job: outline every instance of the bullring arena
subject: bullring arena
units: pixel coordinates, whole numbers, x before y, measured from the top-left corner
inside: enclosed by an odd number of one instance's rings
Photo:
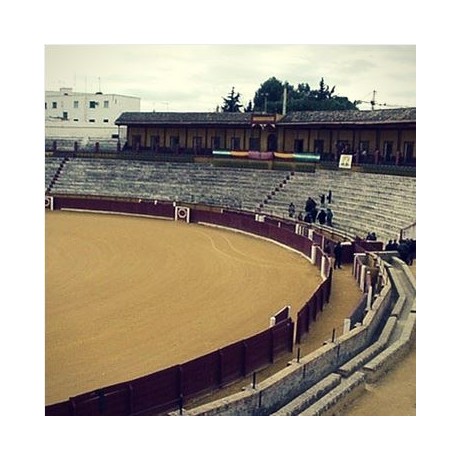
[[[100,186],[101,165],[112,160],[51,157],[48,161],[54,171],[54,186],[46,195],[46,414],[248,414],[252,415],[303,414],[342,414],[340,408],[356,400],[399,363],[408,363],[408,357],[414,357],[415,311],[414,265],[410,270],[393,252],[382,252],[377,242],[349,241],[347,232],[306,225],[281,216],[237,208],[179,201],[177,196],[164,197],[162,201],[133,192],[113,192],[110,177],[106,178],[105,190],[90,191],[91,181]],[[260,174],[273,183],[279,197],[298,181],[305,181],[304,175],[273,171]],[[332,271],[326,243],[341,240],[346,250],[344,271]],[[153,385],[160,395],[163,382],[180,388],[174,395],[166,391],[162,403],[148,396]],[[191,166],[189,174],[219,172],[219,168]],[[332,187],[339,219],[343,190]],[[411,398],[403,414],[415,414],[415,398]],[[246,173],[228,167],[224,173],[244,177]],[[159,171],[166,166],[149,162],[149,168]],[[411,371],[407,382],[416,384]],[[205,375],[203,387],[195,385]],[[206,372],[216,364],[218,372]],[[217,188],[212,200],[220,199]],[[267,346],[268,355],[260,356]],[[178,165],[167,165],[173,171]]]

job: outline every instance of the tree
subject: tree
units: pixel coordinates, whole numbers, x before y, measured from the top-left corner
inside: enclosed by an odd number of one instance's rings
[[[243,106],[240,103],[240,93],[235,93],[234,87],[232,87],[231,91],[228,96],[227,98],[221,98],[224,100],[224,104],[221,107],[222,111],[225,112],[240,112],[240,110]]]
[[[275,77],[271,77],[262,84],[255,94],[254,99],[254,112],[260,112],[276,113],[282,111],[283,99],[284,84]]]
[[[287,103],[286,112],[313,110],[358,110],[356,102],[349,101],[347,97],[337,96],[334,94],[335,90],[335,85],[330,90],[330,86],[326,84],[324,78],[320,80],[318,89],[312,89],[308,83],[299,83],[296,88],[287,82],[283,83],[274,76],[262,83],[255,94],[253,111],[258,112],[282,113],[283,107],[283,92],[285,87],[287,90]]]
[[[253,107],[251,99],[248,103],[248,104],[244,110],[244,112],[253,112]]]
[[[323,76],[319,84],[319,89],[312,92],[311,93],[311,94],[315,99],[319,101],[323,101],[331,98],[334,92],[335,88],[335,87],[330,91],[328,85],[325,85],[324,79]]]

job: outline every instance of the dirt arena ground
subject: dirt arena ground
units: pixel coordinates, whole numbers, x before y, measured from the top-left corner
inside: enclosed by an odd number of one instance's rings
[[[317,269],[300,256],[277,245],[237,233],[200,226],[153,219],[70,212],[47,212],[45,223],[46,284],[45,339],[46,404],[58,402],[87,391],[147,374],[174,364],[184,362],[267,328],[270,316],[287,303],[293,306],[292,318],[321,281]],[[416,399],[415,354],[400,365],[395,376],[391,373],[381,382],[342,413],[345,415],[415,414]],[[360,297],[360,291],[354,287],[349,267],[335,272],[332,299],[301,346],[301,355],[314,350],[331,336],[333,328],[340,332],[343,319]],[[287,363],[288,356],[258,376],[259,381]],[[226,395],[234,390],[230,387],[221,391]],[[397,404],[389,407],[386,396]],[[242,383],[237,383],[234,388],[241,388]]]
[[[321,281],[318,271],[304,258],[275,244],[238,233],[196,225],[151,219],[69,212],[46,213],[45,271],[46,281],[45,352],[46,404],[54,403],[103,386],[132,379],[194,358],[268,328],[270,317],[286,304],[291,304],[294,316]]]

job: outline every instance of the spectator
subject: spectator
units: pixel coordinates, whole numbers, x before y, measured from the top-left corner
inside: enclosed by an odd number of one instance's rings
[[[367,234],[366,240],[375,241],[377,240],[377,236],[376,236],[375,232],[371,232]]]
[[[289,217],[293,218],[295,215],[295,206],[292,201],[288,207]]]
[[[318,216],[318,211],[316,207],[314,207],[311,211],[311,222],[314,223],[315,223]]]
[[[393,247],[393,245],[392,240],[389,240],[385,247],[385,251],[392,251]]]
[[[413,261],[416,257],[416,240],[412,239],[410,239],[409,242],[409,265],[413,265]]]
[[[317,207],[317,203],[310,197],[309,196],[306,202],[305,209],[306,213],[310,213],[313,209]]]
[[[326,213],[326,222],[327,226],[333,227],[332,226],[333,213],[331,209],[329,208],[327,208]]]
[[[326,221],[326,214],[324,210],[325,209],[321,209],[317,216],[317,217],[319,224],[324,225]]]
[[[328,191],[327,200],[330,205],[332,201],[332,191],[330,190]]]
[[[303,221],[303,214],[301,210],[298,215],[298,219],[299,221]]]
[[[320,203],[322,207],[325,203],[325,194],[321,194],[319,195],[320,199]]]
[[[334,258],[335,256],[334,265],[334,269],[342,269],[341,265],[342,263],[342,250],[341,243],[342,242],[338,241],[335,246],[334,249]]]
[[[399,258],[404,262],[407,264],[408,264],[409,248],[408,243],[404,240],[400,240],[398,247]]]

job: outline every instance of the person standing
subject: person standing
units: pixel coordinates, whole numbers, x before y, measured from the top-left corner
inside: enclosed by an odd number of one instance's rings
[[[326,213],[326,222],[327,226],[333,227],[332,226],[333,213],[332,210],[330,208],[327,208]]]
[[[341,243],[342,242],[338,241],[335,246],[334,249],[334,258],[335,256],[334,265],[334,269],[342,269],[341,265],[342,263],[342,248]]]
[[[321,209],[317,216],[317,217],[319,224],[324,225],[326,220],[326,214],[324,210],[322,209]]]

